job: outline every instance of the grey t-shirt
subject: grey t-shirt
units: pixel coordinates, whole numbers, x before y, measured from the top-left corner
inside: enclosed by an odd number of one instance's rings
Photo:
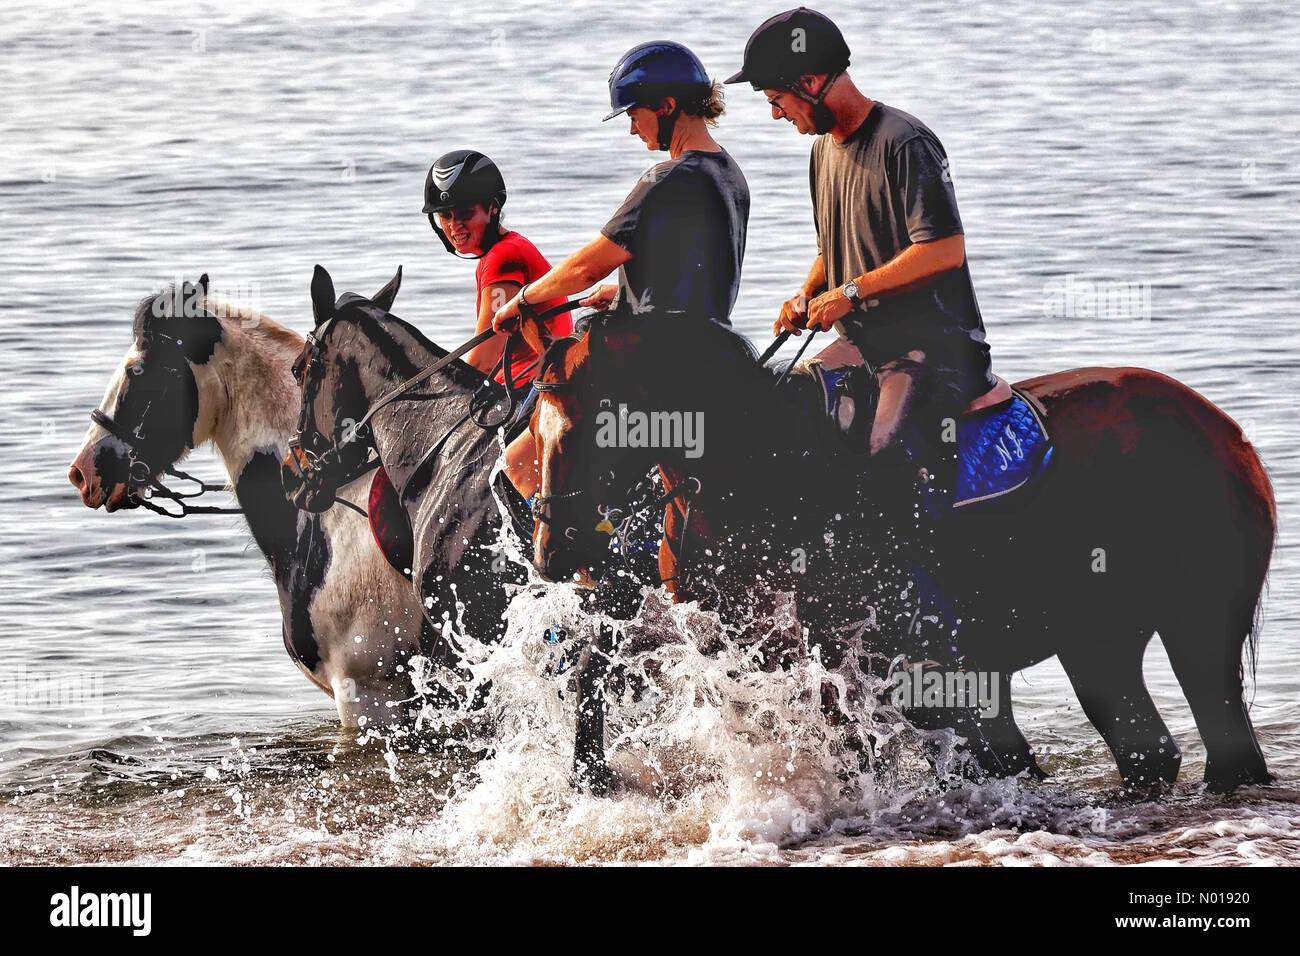
[[[750,201],[747,183],[736,161],[724,150],[709,152],[692,150],[658,164],[646,172],[600,233],[632,254],[632,258],[619,269],[622,300],[634,310],[687,314],[729,323],[729,315],[737,297],[745,245]]]
[[[825,263],[828,288],[835,288],[892,260],[910,245],[964,233],[942,143],[923,123],[906,113],[876,102],[860,127],[841,145],[827,134],[817,138],[811,154],[810,181],[818,246]],[[992,384],[988,344],[966,262],[958,269],[946,272],[924,287],[868,302],[843,320],[843,331],[873,365],[915,349],[925,349],[928,358],[960,371],[974,383]]]

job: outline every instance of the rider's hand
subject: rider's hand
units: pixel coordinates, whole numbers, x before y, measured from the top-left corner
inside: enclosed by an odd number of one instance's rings
[[[784,332],[789,332],[799,337],[807,319],[808,298],[801,289],[783,304],[778,318],[773,327],[773,333],[778,335]]]
[[[825,331],[830,329],[835,323],[849,314],[854,308],[853,302],[837,287],[820,295],[808,302],[806,328]]]
[[[619,285],[611,283],[598,286],[591,294],[580,300],[579,305],[588,306],[600,312],[605,312],[610,308],[619,291]]]
[[[517,326],[520,316],[519,302],[520,294],[516,294],[512,299],[495,312],[492,322],[492,329],[497,332],[507,331]]]

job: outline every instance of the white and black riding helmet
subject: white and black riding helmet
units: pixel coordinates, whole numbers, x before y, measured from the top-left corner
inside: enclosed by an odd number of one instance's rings
[[[498,232],[499,216],[507,197],[507,191],[501,171],[492,160],[478,151],[463,149],[448,152],[437,159],[426,175],[423,212],[428,216],[431,225],[448,251],[456,255],[456,250],[437,222],[437,212],[479,203],[488,206],[495,203],[497,209],[487,234],[494,239]]]

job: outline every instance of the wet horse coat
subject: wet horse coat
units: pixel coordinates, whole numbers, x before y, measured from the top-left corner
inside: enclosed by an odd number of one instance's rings
[[[420,612],[410,585],[387,564],[372,541],[364,518],[339,506],[319,516],[301,513],[284,499],[279,471],[298,409],[297,391],[290,370],[304,339],[264,316],[207,300],[205,281],[185,286],[179,298],[168,292],[144,299],[135,312],[132,345],[107,388],[99,409],[136,434],[152,468],[175,464],[200,445],[212,442],[224,462],[250,532],[271,568],[282,611],[285,649],[308,677],[334,698],[343,725],[390,723],[405,717],[405,708],[389,705],[413,696],[408,674],[398,669],[419,647]],[[132,508],[138,487],[127,480],[131,450],[97,423],[90,427],[68,473],[87,507]],[[344,490],[343,497],[364,507],[368,478]]]
[[[1127,786],[1142,788],[1174,781],[1182,758],[1142,679],[1142,656],[1157,629],[1207,747],[1206,782],[1217,789],[1270,780],[1243,699],[1242,648],[1254,652],[1259,603],[1272,551],[1276,519],[1272,491],[1261,463],[1232,420],[1189,388],[1163,375],[1142,369],[1081,369],[1024,381],[1017,386],[1046,409],[1055,445],[1052,466],[1032,495],[951,517],[944,592],[963,594],[977,617],[962,623],[960,643],[971,668],[1008,676],[1049,656],[1058,656],[1088,717],[1108,743]],[[663,577],[697,582],[689,598],[717,594],[740,601],[757,592],[791,589],[800,597],[800,617],[833,650],[833,635],[868,619],[875,582],[871,549],[889,545],[873,532],[892,506],[860,468],[845,467],[806,426],[803,412],[778,395],[747,342],[714,322],[683,323],[642,316],[596,324],[585,340],[548,356],[542,380],[569,383],[542,396],[533,423],[541,442],[542,494],[553,501],[552,521],[535,535],[535,564],[546,575],[559,580],[601,556],[605,537],[593,530],[605,505],[651,463],[663,468],[671,486],[691,476],[701,483],[687,530],[677,508],[667,511],[665,539],[691,541],[689,566],[677,567],[663,550]],[[702,411],[710,424],[706,452],[694,461],[671,449],[649,454],[600,447],[592,438],[591,417],[601,401],[638,408]],[[1014,772],[1034,769],[1033,757],[1008,708],[980,730],[987,769]],[[790,555],[805,553],[807,574],[792,573]]]
[[[303,450],[286,457],[282,471],[285,491],[297,505],[310,509],[328,502],[336,485],[363,467],[368,451],[375,451],[405,510],[413,536],[413,581],[428,618],[423,643],[434,663],[455,672],[461,658],[463,635],[490,644],[503,634],[508,585],[524,582],[523,568],[502,558],[495,546],[501,527],[500,512],[489,483],[502,452],[495,429],[480,428],[472,418],[471,403],[486,377],[460,360],[450,363],[408,395],[378,410],[362,435],[346,435],[347,423],[360,421],[374,403],[448,353],[408,323],[387,312],[385,304],[349,293],[336,300],[329,274],[318,266],[312,294],[320,341],[301,356]],[[343,448],[340,460],[327,470],[309,469],[312,481],[304,481],[301,467],[312,448]]]

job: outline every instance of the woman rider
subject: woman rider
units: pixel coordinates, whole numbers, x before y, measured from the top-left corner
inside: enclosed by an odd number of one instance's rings
[[[477,260],[476,273],[475,333],[489,329],[494,313],[526,284],[548,272],[550,264],[526,237],[501,225],[501,211],[507,197],[505,182],[496,164],[484,154],[471,150],[454,150],[443,155],[428,169],[424,189],[424,213],[447,251],[459,257]],[[400,571],[410,567],[411,534],[395,490],[381,467],[372,482],[369,498],[370,522],[383,552]],[[516,386],[526,386],[536,374],[531,367],[538,357],[526,342],[519,342],[512,353],[511,369],[497,368],[503,356],[506,336],[494,336],[465,355],[463,360],[503,385],[508,371]],[[545,325],[552,338],[572,334],[572,316],[566,312],[549,320]],[[565,301],[562,295],[539,301],[542,309]]]
[[[491,324],[499,331],[513,327],[522,312],[544,309],[547,303],[583,291],[618,269],[619,283],[599,286],[581,302],[602,311],[616,306],[637,313],[650,312],[689,315],[727,323],[738,292],[750,204],[748,186],[737,162],[713,139],[710,130],[724,109],[721,85],[709,78],[699,59],[682,44],[659,40],[632,48],[619,60],[609,78],[611,109],[605,120],[627,113],[631,132],[651,150],[668,151],[671,157],[646,171],[597,237],[542,276],[532,279],[495,313]],[[531,432],[523,432],[507,449],[506,474],[525,498],[535,494],[539,481]]]

